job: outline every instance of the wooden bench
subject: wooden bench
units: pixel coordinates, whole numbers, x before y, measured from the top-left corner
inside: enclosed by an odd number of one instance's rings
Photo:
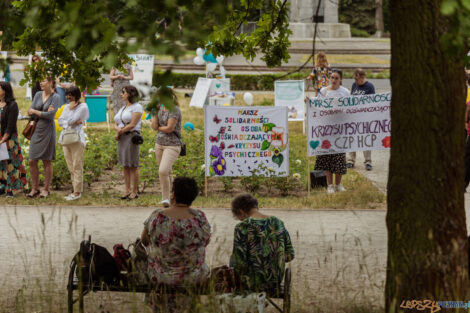
[[[153,291],[155,291],[167,294],[178,294],[207,295],[211,292],[208,284],[204,284],[191,287],[191,289],[185,288],[171,287],[164,285],[151,286],[147,285],[106,285],[94,284],[90,285],[83,283],[80,284],[76,272],[77,264],[74,258],[70,265],[69,275],[67,287],[67,297],[68,313],[73,313],[74,307],[74,303],[79,302],[79,313],[84,313],[84,297],[91,291],[123,292],[146,293]],[[267,290],[266,293],[268,302],[276,308],[281,313],[290,313],[291,299],[291,272],[290,268],[286,268],[283,283],[278,290]],[[282,308],[277,305],[272,299],[282,299]],[[74,298],[74,290],[78,294]]]

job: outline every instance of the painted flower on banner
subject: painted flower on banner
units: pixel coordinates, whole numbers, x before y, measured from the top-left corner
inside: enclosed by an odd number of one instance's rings
[[[210,155],[211,161],[211,165],[209,169],[210,174],[213,175],[218,175],[220,176],[224,174],[226,169],[226,160],[223,158],[221,149],[215,145],[213,145],[211,149]]]
[[[226,163],[225,159],[221,156],[219,158],[215,159],[212,163],[212,169],[214,170],[215,174],[220,176],[224,174],[226,169]]]
[[[391,138],[390,136],[386,136],[386,137],[382,139],[382,143],[383,147],[388,148],[392,147],[391,146]]]
[[[331,144],[329,140],[323,140],[321,147],[323,149],[329,149],[331,146]]]

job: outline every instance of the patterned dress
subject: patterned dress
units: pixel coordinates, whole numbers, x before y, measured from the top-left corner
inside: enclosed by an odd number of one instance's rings
[[[316,66],[313,70],[312,74],[313,78],[314,89],[317,95],[320,92],[321,88],[328,86],[329,82],[329,78],[331,73],[331,69],[328,65],[328,67],[322,67]]]
[[[0,161],[0,188],[7,191],[14,190],[22,190],[27,184],[26,171],[24,165],[22,164],[23,160],[23,157],[18,139],[17,134],[12,134],[8,141],[6,141],[8,151],[10,159],[6,160]],[[0,108],[0,120],[3,113],[4,108]]]
[[[121,98],[122,90],[124,86],[130,85],[130,81],[125,79],[115,79],[113,82],[113,91],[111,96],[112,106],[115,114],[124,106],[126,105],[126,102]],[[115,69],[115,75],[123,75],[125,76],[129,75],[129,72],[132,71],[132,67],[130,64],[126,64],[122,67],[127,71],[123,72],[117,69]]]
[[[162,209],[156,209],[144,223],[150,238],[149,265],[149,273],[152,280],[161,283],[172,285],[191,284],[196,283],[205,278],[209,271],[204,262],[205,258],[206,247],[209,242],[211,228],[203,212],[198,210],[191,210],[194,216],[193,218],[180,220],[171,218],[164,214]]]
[[[281,220],[273,216],[261,219],[251,218],[247,218],[236,226],[235,230],[233,252],[233,264],[235,272],[240,279],[243,288],[251,290],[261,290],[274,289],[278,288],[283,279],[285,267],[285,263],[294,259],[294,251],[289,234]]]

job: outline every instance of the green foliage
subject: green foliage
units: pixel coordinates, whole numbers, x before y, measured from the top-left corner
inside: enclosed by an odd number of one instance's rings
[[[357,36],[358,33],[354,34],[353,29],[361,30],[371,34],[375,33],[375,0],[339,0],[339,21],[342,23],[346,23],[351,25],[351,32],[353,36],[362,37],[364,36]]]
[[[441,41],[446,51],[447,52],[454,57],[465,60],[467,66],[470,66],[470,58],[467,54],[469,48],[470,28],[470,2],[465,0],[464,1],[450,0],[442,0],[441,13],[449,19],[450,26],[446,33],[441,37]]]
[[[351,32],[351,36],[354,37],[362,37],[367,38],[371,36],[368,32],[360,29],[354,28],[356,27],[352,27],[350,28]]]

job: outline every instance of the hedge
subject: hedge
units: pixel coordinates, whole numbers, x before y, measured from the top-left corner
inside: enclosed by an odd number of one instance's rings
[[[256,75],[250,74],[230,74],[226,77],[231,79],[231,90],[265,90],[270,91],[274,90],[274,80],[287,79],[295,80],[304,79],[308,76],[308,72],[305,71],[292,74],[288,76],[284,77],[285,73],[269,74]],[[170,85],[176,88],[181,88],[194,89],[199,77],[203,77],[203,74],[197,73],[154,72],[153,81],[153,85],[157,86],[166,85]],[[389,78],[390,75],[389,70],[377,73],[368,73],[367,78]],[[352,72],[343,72],[343,78],[352,78]]]

